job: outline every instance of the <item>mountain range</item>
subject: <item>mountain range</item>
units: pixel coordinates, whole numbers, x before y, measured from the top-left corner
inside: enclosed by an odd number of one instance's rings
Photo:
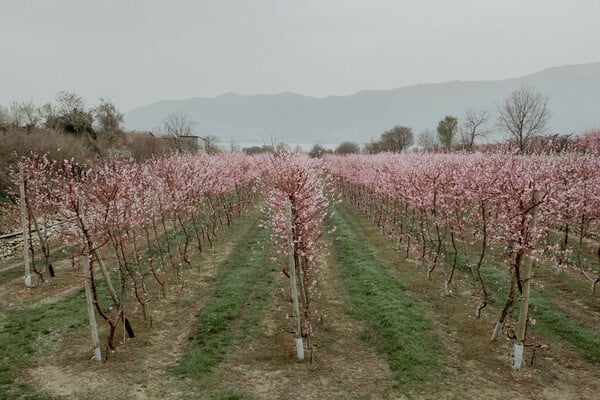
[[[345,141],[365,143],[378,138],[381,133],[395,125],[410,126],[416,135],[425,130],[435,131],[438,122],[448,114],[460,118],[469,108],[495,111],[506,96],[521,86],[527,86],[547,96],[551,117],[548,124],[548,133],[577,133],[600,126],[600,63],[554,67],[532,74],[512,79],[481,81],[453,81],[441,83],[411,85],[388,90],[366,90],[347,96],[311,97],[288,92],[276,94],[242,95],[231,93],[212,98],[193,98],[182,100],[163,100],[125,112],[125,125],[127,129],[144,130],[156,130],[170,112],[186,113],[194,123],[193,130],[196,135],[215,135],[220,143],[236,143],[246,145],[270,143],[272,137],[281,142],[292,144],[336,144]],[[489,141],[501,139],[501,133],[497,132],[489,136]],[[494,126],[495,114],[489,125]]]

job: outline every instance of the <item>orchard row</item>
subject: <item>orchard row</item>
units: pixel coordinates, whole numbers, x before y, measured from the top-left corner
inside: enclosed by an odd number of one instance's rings
[[[323,254],[324,221],[332,202],[337,201],[336,193],[348,199],[397,241],[398,248],[424,266],[429,277],[440,270],[448,296],[458,263],[466,264],[476,285],[476,316],[488,305],[488,285],[482,268],[492,250],[502,253],[511,282],[493,335],[495,339],[515,303],[526,294],[533,266],[552,265],[559,274],[562,268],[575,268],[590,280],[593,290],[600,279],[597,268],[600,209],[600,158],[586,155],[524,156],[501,154],[396,154],[333,156],[318,160],[297,154],[282,153],[250,157],[239,153],[210,156],[174,156],[140,163],[115,158],[89,169],[70,161],[50,162],[43,157],[24,158],[12,178],[22,186],[21,213],[26,232],[37,234],[47,269],[34,268],[40,283],[51,268],[49,246],[42,226],[58,220],[64,244],[74,249],[72,256],[83,261],[90,317],[96,312],[109,326],[107,344],[113,349],[116,327],[122,322],[133,337],[124,309],[125,300],[135,299],[146,318],[148,302],[154,297],[165,297],[174,285],[182,285],[185,268],[190,266],[190,253],[212,245],[213,238],[251,203],[260,200],[275,252],[289,260],[281,268],[290,281],[294,329],[299,347],[313,332],[311,300],[316,281],[314,268]],[[149,289],[148,280],[154,280],[159,293]],[[27,252],[28,257],[35,253],[32,245]]]
[[[559,156],[521,156],[502,154],[433,154],[407,155],[381,154],[374,156],[357,155],[329,159],[328,167],[335,180],[336,188],[382,229],[397,238],[397,247],[425,268],[430,279],[435,270],[441,270],[446,295],[450,295],[450,286],[459,262],[467,266],[476,287],[476,315],[478,319],[490,300],[487,278],[482,266],[487,262],[492,250],[504,260],[510,280],[505,299],[491,338],[496,340],[518,299],[521,309],[516,335],[520,350],[515,347],[515,354],[522,350],[526,329],[529,288],[533,270],[551,265],[559,274],[563,268],[571,268],[583,274],[591,283],[592,293],[600,279],[600,220],[600,157],[570,154]]]

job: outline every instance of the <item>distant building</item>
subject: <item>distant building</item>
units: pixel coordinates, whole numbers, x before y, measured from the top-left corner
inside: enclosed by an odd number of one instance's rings
[[[195,154],[200,153],[206,153],[206,148],[204,139],[200,137],[192,135],[188,135],[184,136],[180,136],[176,139],[179,143],[178,148],[183,152],[191,153]]]
[[[138,140],[149,139],[157,137],[150,131],[137,130],[133,130],[125,133],[127,144],[130,144],[135,141]]]
[[[138,160],[142,160],[152,156],[156,156],[167,155],[173,153],[178,153],[199,154],[206,153],[206,144],[204,138],[192,135],[178,136],[179,137],[156,135],[152,131],[134,130],[125,133],[126,143],[130,150],[131,155]]]

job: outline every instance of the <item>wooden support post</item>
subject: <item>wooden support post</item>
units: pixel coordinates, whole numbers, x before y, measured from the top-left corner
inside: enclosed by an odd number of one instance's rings
[[[92,290],[92,274],[90,262],[90,251],[87,234],[88,225],[85,221],[84,212],[82,202],[80,202],[78,207],[81,220],[83,224],[83,228],[86,232],[84,236],[84,253],[82,257],[83,272],[85,281],[85,288],[87,312],[91,333],[94,352],[94,361],[101,361],[102,359],[97,326],[94,309],[94,302]]]
[[[294,317],[296,332],[296,346],[297,356],[299,360],[304,360],[304,351],[301,327],[298,293],[297,282],[294,253],[292,222],[292,218],[291,205],[289,200],[286,200],[286,207],[287,232],[288,240],[288,263],[291,289],[291,293]]]
[[[91,285],[91,271],[89,257],[86,250],[86,254],[83,255],[83,266],[85,282],[86,303],[89,322],[91,333],[94,352],[94,360],[98,361],[102,360],[97,324],[94,311],[93,297]]]
[[[522,293],[519,318],[517,330],[517,340],[514,346],[514,356],[513,369],[517,370],[521,368],[523,357],[523,353],[528,316],[528,312],[530,285],[532,270],[534,263],[530,258],[525,264],[521,282],[522,289]],[[528,229],[533,229],[534,226],[536,210],[539,204],[539,194],[537,190],[533,190],[532,195],[530,208],[524,214],[530,213],[532,216],[531,225]],[[525,235],[527,240],[529,235]],[[532,184],[530,181],[530,188]]]
[[[25,196],[25,185],[23,167],[22,165],[19,165],[20,175],[20,199],[21,219],[23,235],[23,244],[24,266],[24,281],[26,287],[31,287],[31,272],[30,268],[29,245],[29,230],[27,224],[27,210]]]
[[[107,285],[108,291],[110,296],[113,301],[113,303],[117,308],[119,305],[119,300],[111,280],[109,272],[102,258],[96,248],[91,251],[98,261],[102,275]]]

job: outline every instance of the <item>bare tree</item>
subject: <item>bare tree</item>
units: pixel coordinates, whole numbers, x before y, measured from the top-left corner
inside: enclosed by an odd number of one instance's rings
[[[162,127],[166,135],[175,137],[188,136],[192,135],[192,127],[193,123],[189,115],[185,113],[173,112],[168,114],[166,118],[163,123]]]
[[[58,112],[57,107],[50,102],[46,102],[39,107],[39,111],[42,119],[44,121],[43,124],[47,128],[55,130],[58,130],[58,124],[57,126],[58,121],[57,114]]]
[[[192,128],[193,122],[188,114],[184,113],[177,112],[173,112],[168,114],[162,125],[162,129],[165,135],[172,137],[175,141],[177,149],[179,153],[183,152],[183,149],[180,138],[184,136],[191,136],[192,132]]]
[[[462,120],[461,133],[461,139],[462,145],[468,150],[472,150],[476,137],[484,137],[492,131],[486,126],[490,115],[488,110],[482,110],[468,109],[466,112]]]
[[[31,101],[22,102],[21,107],[24,119],[24,124],[29,133],[33,128],[38,128],[42,120],[42,115],[38,106],[36,106],[32,99]]]
[[[200,138],[204,142],[205,152],[207,154],[215,154],[220,152],[220,150],[217,144],[218,140],[217,136],[211,135],[207,135]]]
[[[232,138],[230,142],[230,151],[233,152],[239,152],[241,151],[241,147],[240,147],[239,143]]]
[[[437,135],[427,129],[419,134],[417,140],[417,144],[425,150],[430,151],[436,151],[440,149],[440,144]]]
[[[15,129],[26,128],[28,132],[38,127],[41,121],[42,117],[38,107],[34,104],[33,100],[20,102],[18,101],[13,101],[10,103],[8,108],[3,108],[0,112],[0,124],[3,124],[5,128],[10,128]]]
[[[58,112],[64,114],[70,113],[74,110],[85,110],[85,104],[84,99],[80,96],[76,94],[71,92],[62,91],[57,94],[56,99],[58,106]]]
[[[510,96],[505,99],[499,110],[499,124],[517,144],[519,148],[519,152],[522,153],[529,138],[543,132],[546,127],[550,114],[547,97],[538,92],[528,87],[521,87],[513,92]]]
[[[24,125],[25,117],[24,112],[23,114],[23,109],[18,101],[12,101],[9,105],[8,110],[7,108],[8,114],[8,122],[10,127],[14,129],[19,129]]]

